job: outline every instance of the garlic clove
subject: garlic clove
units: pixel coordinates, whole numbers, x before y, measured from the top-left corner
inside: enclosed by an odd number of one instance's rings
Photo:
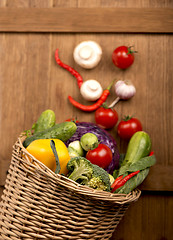
[[[127,100],[134,96],[136,92],[136,88],[135,87],[131,82],[132,81],[126,80],[119,80],[115,85],[115,92],[118,97],[123,100]]]
[[[87,69],[91,69],[95,67],[100,61],[102,56],[102,50],[99,44],[93,41],[84,41],[82,42],[76,46],[73,52],[73,56],[76,63],[82,67]]]
[[[90,101],[95,101],[99,99],[102,94],[103,90],[102,87],[98,81],[91,79],[86,81],[82,84],[82,85],[80,89],[80,92],[84,99]]]
[[[115,92],[117,96],[117,98],[108,106],[112,108],[113,107],[120,101],[118,100],[127,100],[131,98],[136,94],[136,90],[135,86],[130,82],[132,81],[126,80],[120,80],[116,82],[114,86],[115,88]]]

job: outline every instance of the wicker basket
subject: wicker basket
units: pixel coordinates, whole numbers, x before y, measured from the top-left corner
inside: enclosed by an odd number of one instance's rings
[[[23,139],[19,138],[13,148],[12,157],[0,205],[0,235],[2,240],[37,239],[54,239],[59,240],[76,239],[74,240],[94,239],[101,240],[110,238],[116,227],[123,216],[130,203],[136,201],[140,195],[140,191],[136,190],[127,195],[123,194],[113,194],[106,192],[95,190],[85,186],[80,185],[61,175],[57,175],[40,162],[31,156],[22,145]]]

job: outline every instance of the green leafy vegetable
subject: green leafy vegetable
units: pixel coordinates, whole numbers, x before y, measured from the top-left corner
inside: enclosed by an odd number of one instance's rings
[[[139,170],[143,170],[154,165],[156,163],[156,159],[154,155],[150,156],[149,156],[142,158],[136,162],[122,166],[123,167],[120,167],[118,174],[118,176],[123,175],[128,172],[133,172]]]
[[[136,175],[128,180],[124,185],[116,190],[115,193],[120,193],[127,194],[129,193],[142,183],[147,176],[149,172],[149,168],[147,168],[141,171]]]
[[[123,178],[129,174],[136,171],[140,170],[140,172],[136,175],[131,178],[121,187],[116,190],[115,189],[115,193],[122,193],[127,194],[129,193],[138,186],[142,183],[147,176],[149,172],[150,167],[154,165],[156,162],[155,154],[151,156],[143,157],[136,162],[122,166],[120,166],[120,169],[114,171],[113,175],[115,179],[120,176],[123,176]],[[123,161],[123,157],[126,155],[121,154],[120,157],[122,163]]]
[[[156,160],[155,155],[151,155],[153,156],[144,157],[146,158],[141,158],[139,161],[132,164],[130,166],[128,169],[128,172],[133,172],[139,170],[143,170],[154,165],[156,162]]]

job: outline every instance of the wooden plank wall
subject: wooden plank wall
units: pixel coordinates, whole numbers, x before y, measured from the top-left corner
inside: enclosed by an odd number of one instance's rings
[[[98,33],[102,32],[106,33],[115,32],[136,33],[172,33],[172,21],[173,13],[172,9],[166,8],[157,8],[153,10],[153,8],[142,8],[138,9],[130,8],[85,8],[17,8],[0,8],[0,20],[1,22],[0,31],[5,32],[53,32],[82,33],[87,33],[85,32],[94,33]]]
[[[121,79],[130,79],[137,88],[137,93],[134,98],[126,102],[120,102],[116,108],[120,118],[127,114],[134,115],[141,120],[144,130],[150,133],[158,164],[152,168],[148,177],[141,187],[144,191],[138,202],[132,204],[111,239],[134,240],[138,239],[142,240],[149,239],[155,240],[172,239],[172,213],[173,205],[172,186],[173,154],[172,143],[173,109],[172,90],[173,86],[172,75],[172,52],[173,47],[172,34],[160,33],[139,33],[88,33],[32,33],[0,32],[0,137],[1,141],[0,162],[0,185],[4,184],[7,169],[10,163],[12,145],[22,131],[29,128],[43,110],[50,108],[55,111],[58,123],[70,117],[76,117],[82,121],[94,121],[94,115],[82,112],[72,107],[67,100],[67,96],[71,95],[79,101],[86,103],[80,96],[75,79],[67,72],[56,65],[54,58],[54,50],[59,47],[61,59],[81,73],[85,80],[92,78],[100,81],[104,89],[114,78]],[[133,8],[137,9],[146,8],[153,8],[172,9],[173,5],[172,0],[143,0],[139,1],[125,0],[118,1],[110,0],[90,0],[86,1],[78,0],[0,0],[0,8],[11,8],[68,8]],[[75,46],[80,42],[88,39],[97,41],[103,48],[103,56],[101,62],[94,70],[84,70],[74,63],[72,53]],[[111,55],[113,50],[122,44],[133,45],[138,52],[133,66],[124,71],[115,68],[111,61]],[[121,152],[125,151],[127,143],[118,138],[115,127],[111,132],[117,142]],[[108,102],[112,101],[115,96],[112,88]]]

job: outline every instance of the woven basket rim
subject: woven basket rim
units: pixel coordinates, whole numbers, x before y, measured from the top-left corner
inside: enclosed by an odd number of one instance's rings
[[[46,176],[64,187],[68,188],[68,189],[77,194],[84,195],[90,198],[101,201],[105,201],[114,204],[122,204],[129,203],[137,201],[141,194],[141,192],[138,188],[134,190],[128,194],[122,194],[112,193],[104,191],[99,190],[95,190],[87,186],[81,185],[70,179],[65,176],[59,174],[55,174],[54,172],[41,162],[29,153],[23,145],[23,142],[26,137],[22,133],[18,138],[16,142],[13,147],[14,148],[19,147],[22,151],[24,153],[32,159],[35,164],[25,158],[21,157],[22,162],[26,163],[37,170],[39,173],[39,171]]]

